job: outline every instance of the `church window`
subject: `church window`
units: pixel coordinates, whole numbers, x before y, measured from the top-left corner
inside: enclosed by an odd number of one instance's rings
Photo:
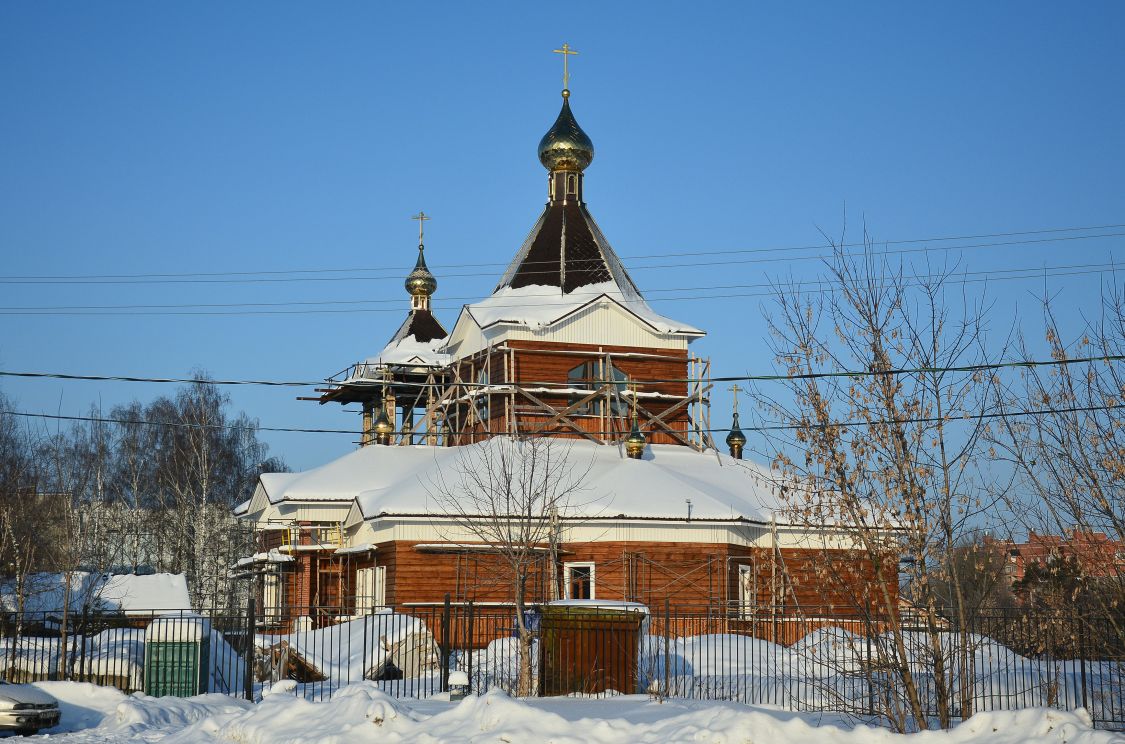
[[[577,176],[573,175],[567,175],[567,195],[575,195],[577,188]]]
[[[756,594],[756,576],[752,565],[740,564],[738,568],[739,601],[741,616],[748,619],[753,617],[757,599]]]
[[[476,409],[479,420],[483,422],[487,422],[489,413],[489,398],[486,389],[489,384],[489,377],[486,369],[481,369],[478,374],[477,378],[478,388],[478,394],[476,398]]]
[[[564,563],[564,584],[566,592],[566,599],[595,599],[595,563]]]
[[[602,386],[604,381],[612,381],[613,387],[610,400],[610,413],[614,416],[623,416],[628,414],[629,408],[625,395],[629,378],[624,372],[618,369],[611,363],[605,363],[604,368],[605,377],[603,382],[602,375],[603,365],[597,361],[588,361],[572,369],[568,374],[568,388],[574,391],[586,390],[591,392]],[[601,415],[605,409],[605,396],[601,395],[584,403],[575,412],[576,414]],[[568,401],[568,406],[573,405],[589,393],[571,392]]]

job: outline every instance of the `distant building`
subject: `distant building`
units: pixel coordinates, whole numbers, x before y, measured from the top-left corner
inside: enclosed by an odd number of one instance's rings
[[[1025,541],[991,541],[991,545],[1005,557],[1004,574],[1010,584],[1014,584],[1023,580],[1029,567],[1034,562],[1045,568],[1060,560],[1073,560],[1085,578],[1100,579],[1125,577],[1125,542],[1113,539],[1105,533],[1075,528],[1063,535],[1044,535],[1031,531]]]

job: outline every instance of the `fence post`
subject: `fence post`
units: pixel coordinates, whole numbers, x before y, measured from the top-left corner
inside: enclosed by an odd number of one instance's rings
[[[449,662],[451,654],[451,607],[450,594],[446,593],[444,599],[444,604],[441,622],[442,637],[442,641],[440,646],[442,671],[440,692],[448,692]]]
[[[80,626],[81,642],[81,647],[79,665],[79,681],[86,681],[86,659],[87,651],[86,644],[89,632],[88,627],[88,616],[89,610],[88,606],[83,606]]]
[[[866,670],[863,675],[868,691],[868,715],[873,717],[875,713],[874,691],[874,677],[871,659],[871,638],[873,629],[870,605],[870,601],[868,601],[865,616]]]
[[[665,639],[664,646],[664,685],[662,697],[668,697],[670,690],[670,635],[671,631],[670,620],[670,599],[666,595],[664,605],[664,635]]]
[[[1080,619],[1078,624],[1080,673],[1082,698],[1082,706],[1093,715],[1088,702],[1087,692],[1086,667],[1086,632],[1085,621]]]
[[[473,679],[473,651],[475,639],[474,632],[474,605],[472,600],[469,600],[467,606],[467,634],[468,636],[466,645],[467,663],[467,673],[470,683],[469,690],[476,692],[476,686]]]
[[[247,643],[245,655],[244,684],[244,695],[247,700],[253,702],[254,698],[254,662],[256,641],[255,636],[255,599],[253,586],[254,582],[252,580],[248,599],[247,612]]]

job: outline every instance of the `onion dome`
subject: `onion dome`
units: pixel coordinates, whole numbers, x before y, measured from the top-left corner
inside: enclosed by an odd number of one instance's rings
[[[412,297],[430,297],[436,291],[437,281],[426,265],[424,258],[424,246],[419,243],[419,251],[416,265],[405,281],[405,287]]]
[[[550,171],[584,171],[590,164],[594,156],[594,147],[591,140],[578,124],[571,111],[569,104],[569,90],[564,90],[562,108],[553,126],[543,137],[539,143],[538,156],[542,164]]]
[[[394,426],[391,422],[384,407],[380,409],[379,413],[373,424],[373,429],[378,443],[389,446],[391,437],[394,432]]]
[[[630,432],[624,441],[624,446],[628,457],[634,459],[640,459],[643,453],[647,443],[645,436],[640,432],[635,416]]]
[[[725,440],[730,452],[731,456],[737,459],[741,459],[743,449],[747,441],[745,434],[741,431],[739,421],[739,415],[736,410],[733,414],[732,427]]]

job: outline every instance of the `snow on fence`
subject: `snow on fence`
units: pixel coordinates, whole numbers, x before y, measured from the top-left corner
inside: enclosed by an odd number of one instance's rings
[[[146,637],[167,640],[199,639],[205,634],[209,642],[206,676],[207,692],[240,695],[244,689],[244,658],[228,640],[227,636],[212,626],[212,621],[189,611],[161,614],[151,613],[146,617],[135,615],[77,613],[69,618],[65,633],[58,614],[52,613],[26,613],[21,617],[5,616],[0,624],[0,676],[12,682],[55,680],[83,681],[131,692],[144,690],[144,656]]]
[[[112,616],[73,619],[66,640],[48,617],[0,618],[0,672],[10,680],[67,679],[85,680],[130,691],[143,689],[145,629],[150,623],[181,623],[210,639],[208,690],[241,696],[248,690],[255,696],[279,680],[292,680],[293,693],[311,700],[326,700],[348,683],[371,679],[390,696],[423,699],[445,691],[448,671],[465,671],[473,694],[497,688],[514,693],[519,690],[520,662],[514,615],[510,607],[411,606],[349,618],[308,607],[289,613],[281,629],[260,629],[249,643],[247,616],[203,617],[187,613],[146,618]],[[631,637],[583,637],[605,631],[590,626],[565,642],[587,645],[597,653],[579,655],[590,668],[577,670],[577,694],[645,693],[662,697],[710,699],[776,705],[795,710],[839,712],[874,719],[902,694],[886,625],[848,619],[845,627],[834,627],[817,618],[802,635],[791,632],[801,625],[788,618],[785,633],[763,634],[773,638],[798,639],[787,645],[752,636],[741,613],[723,614],[722,609],[697,612],[665,610],[646,617]],[[938,688],[934,656],[941,657],[957,718],[967,713],[1041,706],[1088,709],[1097,725],[1125,729],[1125,655],[1117,641],[1023,611],[1017,614],[997,613],[975,619],[970,632],[943,631],[935,651],[930,634],[911,630],[904,635],[908,664],[928,709],[936,712]],[[552,663],[551,643],[535,638],[530,648],[531,689],[538,693]],[[630,644],[631,670],[606,675],[614,644]],[[613,679],[612,689],[598,681]],[[636,611],[617,606],[612,612]],[[527,618],[534,629],[539,619]],[[959,710],[963,700],[971,710]]]

